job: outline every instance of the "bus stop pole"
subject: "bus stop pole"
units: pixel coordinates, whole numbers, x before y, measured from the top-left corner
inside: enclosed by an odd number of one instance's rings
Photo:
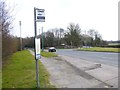
[[[35,46],[35,50],[34,48],[35,54],[36,66],[36,78],[37,88],[40,88],[39,79],[39,70],[38,59],[36,59],[36,44]],[[36,26],[36,8],[34,6],[34,26],[35,34],[35,38],[34,41],[37,37],[37,33]]]

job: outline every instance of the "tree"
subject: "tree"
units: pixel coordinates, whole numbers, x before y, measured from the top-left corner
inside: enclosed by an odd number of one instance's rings
[[[88,36],[90,35],[84,34],[82,36],[82,41],[84,46],[92,46],[92,39],[93,41],[92,37]]]
[[[93,30],[95,29],[90,29],[88,32],[88,34],[91,38],[91,46],[100,46],[101,45],[102,37],[98,32],[98,31]]]
[[[64,40],[64,36],[65,30],[62,28],[55,28],[48,31],[52,33],[53,33],[54,37],[54,46],[57,47],[61,47],[61,44],[65,43]],[[47,33],[47,32],[46,31],[46,33]]]
[[[68,45],[75,46],[77,47],[81,45],[81,34],[80,36],[81,30],[78,24],[75,25],[74,23],[70,23],[70,25],[66,28],[68,29],[68,33],[65,35],[65,39]]]
[[[24,47],[27,48],[34,48],[34,37],[27,37],[22,40],[23,42],[23,49]]]
[[[55,45],[54,40],[54,34],[51,32],[49,31],[45,33],[45,45],[46,47],[50,47]]]
[[[96,46],[94,44],[95,34],[95,30],[94,29],[90,29],[88,32],[88,34],[90,38],[91,46]]]
[[[94,29],[90,29],[88,32],[88,35],[94,39],[95,37],[94,38],[95,34],[95,30]]]
[[[12,20],[12,16],[10,16],[9,10],[6,9],[7,6],[5,2],[4,1],[0,1],[0,32],[2,32],[2,58],[6,57],[6,56],[10,55],[18,50],[18,39],[12,35],[10,35],[10,31],[12,28],[11,23],[13,19]]]
[[[11,41],[9,33],[9,29],[10,25],[9,15],[7,10],[5,10],[5,6],[6,6],[5,2],[1,1],[0,2],[0,13],[1,11],[0,16],[0,31],[2,31],[2,53],[3,51],[2,55],[3,57],[6,56],[12,52],[10,50],[9,52],[9,47],[8,42]]]

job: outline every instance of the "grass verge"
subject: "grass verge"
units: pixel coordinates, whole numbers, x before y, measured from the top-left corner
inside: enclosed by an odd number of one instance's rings
[[[41,51],[41,55],[44,57],[50,58],[51,57],[57,57],[58,55],[52,52]]]
[[[116,52],[116,53],[120,52],[120,48],[104,48],[98,47],[95,47],[91,48],[81,48],[76,50],[81,51],[90,51],[103,52]]]
[[[0,90],[2,89],[2,71],[0,67]]]
[[[9,63],[7,63],[7,64],[3,66],[2,75],[2,88],[36,88],[36,72],[35,63],[34,56],[31,55],[29,51],[25,50],[18,52],[13,54],[9,59]],[[45,68],[39,60],[39,76],[40,84],[40,88],[52,88],[55,87],[51,85],[49,81],[49,75]]]

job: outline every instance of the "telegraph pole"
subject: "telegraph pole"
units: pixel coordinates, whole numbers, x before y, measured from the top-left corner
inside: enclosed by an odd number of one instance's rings
[[[20,31],[20,50],[22,50],[22,43],[21,32],[21,21],[19,21]]]
[[[44,51],[44,38],[43,27],[42,28],[42,51]]]

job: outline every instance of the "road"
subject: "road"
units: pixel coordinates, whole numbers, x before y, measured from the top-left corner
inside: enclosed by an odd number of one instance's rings
[[[102,64],[98,64],[81,59],[78,59],[78,57],[75,57],[75,55],[72,55],[67,56],[66,54],[70,54],[69,52],[73,52],[71,54],[77,52],[75,53],[80,53],[80,52],[69,50],[57,50],[56,54],[57,53],[61,53],[62,54],[57,57],[48,58],[42,57],[40,60],[43,64],[49,73],[50,75],[50,83],[58,88],[117,88],[118,86],[118,79],[118,68],[116,67],[111,66]],[[30,51],[33,56],[34,54],[34,52],[30,50],[28,51]],[[86,54],[90,52],[85,52],[82,54]],[[73,59],[72,56],[74,56]]]
[[[118,53],[114,53],[102,52],[95,52],[81,51],[76,51],[72,49],[57,49],[57,52],[56,53],[60,55],[63,55],[68,56],[74,58],[81,59],[89,61],[91,61],[103,64],[111,65],[117,67],[118,67]]]

